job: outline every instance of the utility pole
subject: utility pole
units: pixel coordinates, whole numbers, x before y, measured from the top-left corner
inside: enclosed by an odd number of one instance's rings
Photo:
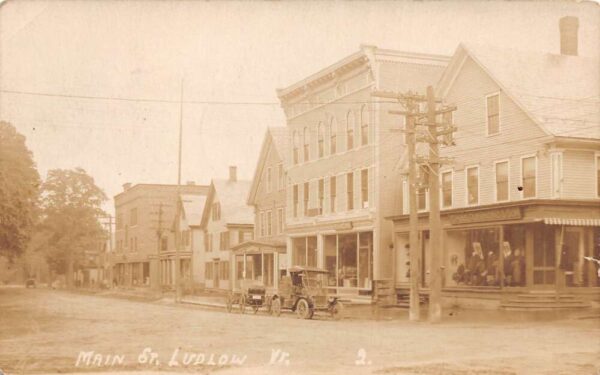
[[[180,205],[181,183],[182,146],[182,129],[183,131],[182,123],[183,101],[183,78],[181,82],[180,101],[179,128],[178,160],[178,176],[177,174],[176,203],[175,228],[175,267],[174,278],[176,293],[175,301],[180,303],[182,295],[180,275],[180,247],[181,243],[180,228],[180,223],[181,209]]]

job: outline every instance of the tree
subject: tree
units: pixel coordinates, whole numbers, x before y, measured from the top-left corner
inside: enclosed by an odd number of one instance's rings
[[[25,144],[25,137],[16,131],[15,127],[6,122],[0,122],[0,256],[5,256],[11,259],[21,254],[27,246],[35,220],[38,202],[40,179],[30,151]]]
[[[72,287],[73,272],[77,263],[82,263],[87,251],[95,249],[99,239],[105,235],[104,230],[98,219],[105,214],[101,208],[102,203],[107,199],[105,193],[94,183],[94,179],[81,168],[71,170],[55,169],[48,172],[47,178],[42,186],[43,230],[49,233],[46,252],[50,268],[58,273],[66,273],[67,286]]]

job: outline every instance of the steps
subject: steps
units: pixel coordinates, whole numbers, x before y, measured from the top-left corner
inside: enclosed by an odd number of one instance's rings
[[[395,286],[393,280],[375,280],[374,289],[374,298],[377,305],[384,306],[396,305],[397,301]]]
[[[537,291],[530,291],[532,292],[519,294],[504,300],[500,306],[502,310],[517,311],[533,311],[556,310],[579,309],[591,308],[591,303],[581,300],[574,295],[566,294],[556,294],[555,292]]]
[[[396,306],[398,307],[405,308],[409,308],[410,306],[410,294],[405,292],[398,292],[397,297],[397,301]],[[428,296],[423,294],[420,294],[420,305],[423,305],[428,303]]]

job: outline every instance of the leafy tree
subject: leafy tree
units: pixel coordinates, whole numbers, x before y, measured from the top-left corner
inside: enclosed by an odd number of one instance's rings
[[[0,255],[11,259],[21,254],[27,246],[35,220],[39,195],[40,178],[30,151],[25,144],[25,137],[16,131],[15,127],[6,122],[0,122]]]
[[[82,262],[85,256],[85,251],[95,249],[98,240],[104,236],[104,231],[98,219],[104,213],[100,207],[107,198],[105,194],[95,183],[93,178],[80,168],[72,170],[55,169],[49,171],[46,181],[42,184],[43,230],[49,233],[46,252],[50,268],[59,273],[66,273],[67,285],[72,286],[73,271],[78,263]]]

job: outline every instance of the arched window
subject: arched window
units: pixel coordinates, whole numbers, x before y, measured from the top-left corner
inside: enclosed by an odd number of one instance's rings
[[[330,154],[332,155],[336,154],[337,150],[337,124],[335,118],[332,117],[332,118],[329,125],[330,135]]]
[[[324,156],[324,141],[323,128],[323,124],[320,122],[319,121],[318,128],[318,157],[321,158]]]
[[[367,145],[369,142],[369,118],[367,110],[366,105],[361,106],[360,116],[361,136],[361,145]]]
[[[355,122],[354,113],[350,110],[347,115],[346,130],[346,136],[347,144],[346,142],[347,150],[350,150],[354,148],[354,132]]]
[[[309,160],[309,136],[308,129],[306,126],[303,131],[303,158],[304,162],[310,161]]]
[[[294,164],[298,164],[299,160],[298,149],[299,144],[298,135],[296,131],[295,132],[294,130],[292,140],[293,138],[293,162]]]

